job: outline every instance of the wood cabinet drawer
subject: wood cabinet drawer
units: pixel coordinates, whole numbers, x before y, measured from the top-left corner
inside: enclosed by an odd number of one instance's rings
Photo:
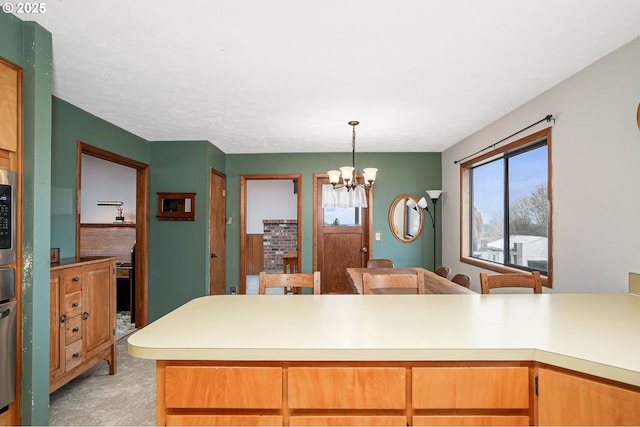
[[[67,320],[65,324],[65,344],[67,345],[71,343],[76,341],[82,337],[82,329],[81,331],[82,324],[82,320],[81,316],[76,316]]]
[[[68,319],[72,317],[80,315],[82,311],[82,294],[81,290],[76,292],[70,293],[65,295],[65,314]]]
[[[82,267],[74,267],[65,269],[64,278],[64,284],[65,292],[68,293],[78,291],[81,289],[82,275],[83,270]]]
[[[205,366],[167,366],[165,374],[165,385],[166,389],[165,402],[166,407],[179,408],[280,408],[283,402],[282,385],[282,367],[227,367]]]
[[[166,415],[166,426],[283,426],[283,417],[278,415]]]
[[[415,426],[526,426],[530,425],[529,416],[492,416],[462,415],[460,416],[414,416],[412,425]]]
[[[403,426],[407,425],[407,420],[405,416],[292,416],[290,419],[290,426]]]
[[[79,340],[65,347],[65,370],[67,371],[81,364],[83,360],[82,349],[82,340]]]
[[[303,409],[404,409],[406,401],[406,368],[371,368],[347,367],[343,368],[321,367],[290,367],[288,371],[288,398],[290,408]]]
[[[523,409],[529,407],[529,367],[464,367],[444,368],[435,367],[433,368],[413,368],[412,373],[412,400],[414,408],[429,409],[489,409],[506,408],[513,409],[518,408]]]

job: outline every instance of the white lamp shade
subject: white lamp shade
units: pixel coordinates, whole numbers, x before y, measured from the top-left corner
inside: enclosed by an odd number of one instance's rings
[[[441,190],[427,190],[426,192],[428,195],[432,200],[436,199],[440,199],[439,198],[443,191]]]
[[[338,170],[329,170],[327,173],[329,177],[329,182],[332,184],[337,184],[339,181],[340,175],[340,171]]]
[[[417,207],[416,202],[412,199],[407,199],[406,204],[409,208],[414,209]]]
[[[342,178],[344,182],[349,182],[353,179],[353,175],[354,167],[349,166],[345,166],[340,168],[340,170],[342,174]]]
[[[418,205],[420,208],[424,208],[423,209],[427,207],[427,201],[423,196],[418,202],[417,206]]]
[[[378,170],[377,168],[364,168],[363,171],[365,183],[370,184],[374,182],[376,178],[376,174]]]

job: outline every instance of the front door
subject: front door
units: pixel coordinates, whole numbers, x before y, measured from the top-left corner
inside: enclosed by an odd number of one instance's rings
[[[226,177],[222,174],[212,169],[211,177],[210,228],[210,295],[216,295],[225,294],[225,282],[226,222]]]
[[[316,249],[314,256],[315,270],[321,273],[322,293],[352,293],[351,288],[348,282],[345,269],[352,267],[362,267],[366,266],[369,254],[370,242],[369,236],[370,212],[372,212],[372,197],[371,190],[367,190],[368,208],[322,208],[322,184],[330,184],[325,175],[315,175],[314,180],[315,229]]]

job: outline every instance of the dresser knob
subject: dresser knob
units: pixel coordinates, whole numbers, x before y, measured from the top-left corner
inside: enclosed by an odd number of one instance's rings
[[[80,353],[78,352],[74,353],[72,356],[73,358],[77,358],[80,357]]]
[[[79,302],[74,302],[72,305],[72,307],[77,308],[79,306]]]
[[[76,276],[71,279],[75,282],[77,282],[81,279],[77,276]]]
[[[67,319],[66,314],[65,316],[64,314],[60,316],[60,321],[61,323],[65,323]]]
[[[82,315],[82,318],[85,320],[89,318],[89,314],[88,312],[84,312]]]
[[[79,327],[74,327],[72,331],[72,332],[76,333],[79,332]]]

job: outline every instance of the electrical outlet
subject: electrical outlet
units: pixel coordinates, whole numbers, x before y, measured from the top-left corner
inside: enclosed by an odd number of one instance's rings
[[[381,239],[381,234],[380,232],[376,232],[375,235],[375,239],[376,241],[380,241]]]
[[[234,295],[238,292],[236,292],[236,287],[231,287],[231,289],[230,290],[232,295]]]

